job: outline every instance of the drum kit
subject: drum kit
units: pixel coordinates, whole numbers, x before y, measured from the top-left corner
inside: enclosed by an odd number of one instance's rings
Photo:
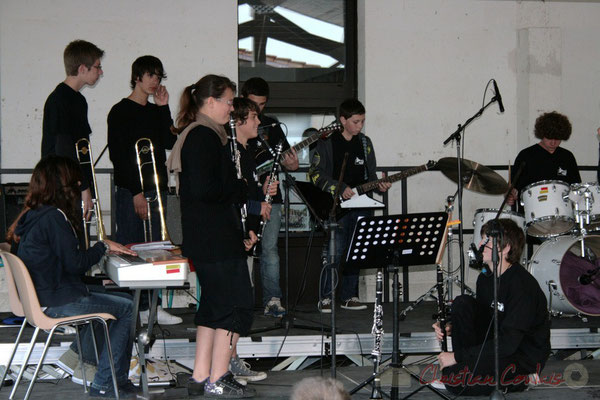
[[[499,217],[513,220],[527,235],[543,240],[529,261],[523,251],[522,263],[537,281],[547,297],[549,311],[553,316],[566,315],[600,315],[600,278],[598,284],[594,280],[600,268],[600,183],[578,183],[570,185],[565,182],[557,180],[545,180],[527,185],[520,193],[520,203],[524,210],[524,215],[510,210],[503,210]],[[509,187],[505,180],[493,170],[475,162],[462,159],[464,188],[484,194],[505,194]],[[497,215],[499,210],[491,208],[476,209],[473,221],[474,230],[473,241],[477,246],[481,240],[480,232],[483,225]],[[456,181],[456,158],[444,158],[437,163],[442,173],[450,179]]]

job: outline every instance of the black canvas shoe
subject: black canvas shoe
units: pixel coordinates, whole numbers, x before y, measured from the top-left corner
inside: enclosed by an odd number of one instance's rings
[[[234,375],[230,372],[228,372],[222,376],[214,383],[207,382],[204,387],[204,398],[224,398],[228,399],[251,398],[256,394],[254,389],[244,386],[235,380]]]

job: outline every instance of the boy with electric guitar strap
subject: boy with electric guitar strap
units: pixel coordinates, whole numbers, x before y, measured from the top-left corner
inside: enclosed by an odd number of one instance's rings
[[[313,155],[308,175],[312,183],[320,189],[333,195],[338,184],[342,185],[339,192],[344,200],[351,199],[355,194],[351,188],[367,182],[377,180],[376,171],[376,158],[371,140],[361,132],[365,119],[365,109],[360,101],[353,99],[347,99],[340,104],[339,111],[339,120],[343,129],[339,132],[332,134],[328,140],[320,140]],[[337,221],[339,226],[336,236],[336,247],[335,261],[332,267],[339,271],[340,260],[343,253],[348,247],[356,221],[361,217],[371,215],[372,211],[363,207],[351,210]],[[340,291],[342,303],[341,307],[350,310],[361,310],[367,307],[358,300],[358,269],[346,267],[343,272]],[[331,271],[329,267],[321,277],[319,310],[324,313],[331,313]],[[339,182],[334,178],[340,175],[345,153],[348,155],[343,181]],[[377,188],[381,193],[388,190],[392,183],[388,182],[379,182]]]

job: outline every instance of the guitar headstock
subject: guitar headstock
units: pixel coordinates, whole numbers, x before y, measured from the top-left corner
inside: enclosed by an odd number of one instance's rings
[[[341,130],[342,126],[339,122],[335,121],[327,126],[320,129],[319,130],[319,135],[321,139],[325,139],[335,132]]]
[[[431,160],[429,160],[426,165],[426,169],[429,170],[435,168],[437,165],[437,161]]]

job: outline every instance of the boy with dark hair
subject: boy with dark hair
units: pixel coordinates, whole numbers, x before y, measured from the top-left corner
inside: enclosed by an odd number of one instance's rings
[[[572,129],[569,119],[563,114],[553,111],[539,116],[535,123],[534,133],[536,138],[540,139],[540,142],[522,150],[516,158],[511,171],[511,178],[515,179],[515,174],[523,166],[522,171],[517,181],[513,181],[514,188],[506,202],[512,206],[518,198],[518,193],[525,187],[533,183],[545,180],[560,180],[570,184],[582,182],[575,157],[570,151],[560,147],[561,142],[570,138]]]
[[[281,217],[283,200],[280,190],[273,198],[272,207],[269,218],[266,223],[261,241],[261,250],[260,263],[263,297],[264,315],[275,317],[282,317],[287,312],[281,304],[282,292],[280,286],[280,268],[277,242],[281,225]],[[270,94],[268,83],[260,77],[254,77],[247,80],[244,84],[241,91],[242,96],[255,102],[259,106],[261,126],[259,130],[272,149],[280,142],[283,141],[283,152],[291,147],[276,119],[264,115],[264,110]],[[256,164],[260,165],[273,157],[258,139],[251,139],[249,143],[256,155]],[[289,157],[281,159],[281,164],[286,170],[291,171],[298,169],[299,163],[294,150]],[[261,178],[262,183],[266,179],[266,175]]]
[[[92,43],[82,40],[75,40],[67,45],[63,55],[66,77],[64,81],[57,86],[47,99],[44,107],[43,128],[41,147],[42,158],[48,155],[59,155],[68,157],[77,161],[76,142],[82,138],[89,139],[91,131],[87,115],[88,107],[85,97],[79,92],[85,85],[94,86],[103,72],[100,60],[105,52]],[[91,188],[92,179],[90,170],[86,168],[81,184],[82,198],[85,217],[88,218],[93,207]]]
[[[144,220],[148,220],[148,205],[146,198],[156,199],[157,195],[152,169],[148,167],[144,170],[143,192],[138,169],[135,144],[138,139],[147,138],[153,142],[160,193],[163,200],[167,198],[168,184],[165,149],[171,149],[177,138],[170,130],[173,123],[168,103],[169,97],[168,91],[161,83],[166,76],[161,60],[153,56],[147,55],[137,58],[132,65],[131,82],[133,90],[129,96],[113,106],[108,115],[108,145],[110,157],[114,167],[116,207],[116,241],[124,245],[144,242]],[[160,240],[160,217],[157,201],[152,201],[151,209],[152,241]],[[181,318],[168,313],[159,306],[157,310],[158,323],[165,325],[174,325],[182,322]],[[142,297],[141,310],[142,323],[148,320],[147,299]],[[147,101],[153,95],[154,103]]]
[[[529,383],[536,383],[550,353],[550,322],[548,318],[547,300],[537,281],[519,262],[525,239],[522,229],[511,219],[498,219],[497,224],[499,233],[498,244],[499,273],[498,292],[499,360],[500,386],[507,391],[523,391]],[[455,394],[470,395],[485,395],[491,393],[495,386],[492,382],[495,371],[494,342],[491,328],[494,312],[494,280],[492,254],[492,239],[489,235],[493,221],[488,221],[482,228],[483,261],[487,266],[477,279],[476,297],[464,295],[455,298],[452,305],[452,323],[446,325],[446,334],[451,336],[453,352],[443,352],[437,355],[446,389]],[[443,337],[439,323],[435,323],[433,327],[439,341]]]
[[[365,109],[361,102],[355,99],[346,99],[339,107],[339,120],[343,128],[341,132],[335,132],[326,140],[319,140],[311,161],[308,175],[312,183],[320,189],[333,195],[338,185],[341,185],[339,192],[343,199],[349,199],[356,194],[351,188],[366,182],[377,180],[376,171],[376,159],[371,139],[361,132],[365,121]],[[319,310],[324,313],[331,313],[331,269],[339,270],[341,257],[349,245],[354,227],[358,218],[372,215],[371,209],[352,209],[338,220],[338,229],[336,233],[334,264],[328,267],[321,276]],[[358,300],[358,278],[359,272],[358,268],[345,267],[342,275],[340,297],[342,301],[342,308],[350,310],[363,310],[367,307]],[[343,182],[338,182],[345,153],[349,155],[344,173]],[[379,192],[385,192],[392,184],[385,182],[378,185]],[[328,245],[324,252],[330,250]]]

